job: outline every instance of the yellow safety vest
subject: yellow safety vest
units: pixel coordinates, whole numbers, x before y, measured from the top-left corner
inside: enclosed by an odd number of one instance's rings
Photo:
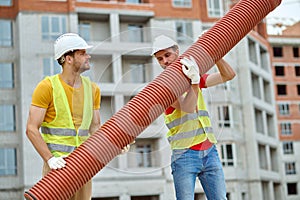
[[[165,123],[169,130],[167,134],[168,141],[169,141],[172,149],[185,149],[200,143],[208,139],[212,143],[216,143],[217,141],[214,135],[209,116],[203,97],[201,89],[199,87],[198,100],[197,105],[198,109],[197,113],[189,113],[176,109],[170,114],[164,116],[165,118]]]
[[[53,99],[56,116],[54,120],[50,122],[43,122],[41,126],[41,130],[42,136],[52,154],[57,157],[62,156],[68,155],[75,150],[75,148],[82,144],[82,143],[88,139],[89,135],[89,128],[92,120],[93,112],[93,106],[92,87],[90,79],[86,77],[81,76],[84,89],[84,96],[83,117],[81,125],[76,132],[76,130],[72,118],[71,112],[69,107],[68,100],[63,87],[59,79],[59,75],[53,75],[55,76],[45,77],[50,80],[52,85],[53,91]]]

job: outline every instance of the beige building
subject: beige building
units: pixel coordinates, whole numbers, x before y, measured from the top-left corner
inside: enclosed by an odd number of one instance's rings
[[[174,0],[166,1],[150,0],[146,1],[134,0],[105,0],[51,0],[47,1],[35,0],[0,0],[0,164],[0,199],[14,200],[23,199],[23,193],[40,180],[42,160],[25,136],[25,127],[32,93],[37,83],[46,76],[60,72],[60,67],[53,58],[53,42],[56,37],[65,32],[77,32],[95,47],[90,53],[92,57],[91,61],[93,65],[91,71],[86,74],[99,84],[102,93],[101,118],[103,124],[162,71],[154,59],[150,56],[152,39],[156,36],[163,33],[175,39],[179,43],[182,53],[195,41],[202,31],[212,27],[216,21],[224,15],[232,5],[232,1],[214,0],[188,0],[182,1]],[[224,169],[229,200],[241,200],[264,199],[277,200],[286,199],[286,194],[282,183],[283,173],[280,142],[278,138],[276,107],[269,46],[266,35],[264,22],[262,22],[236,45],[225,57],[237,72],[236,78],[226,84],[204,91],[213,121],[221,159]],[[170,149],[165,137],[167,131],[162,117],[158,117],[138,138],[127,154],[118,156],[93,177],[93,200],[175,200],[172,178],[170,170]],[[203,200],[205,196],[199,182],[196,183],[196,200]],[[187,17],[186,12],[191,13]]]

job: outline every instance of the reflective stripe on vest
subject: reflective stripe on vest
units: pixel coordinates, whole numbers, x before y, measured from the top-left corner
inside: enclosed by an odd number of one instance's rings
[[[191,131],[185,132],[181,132],[173,136],[169,136],[168,139],[169,142],[175,141],[177,140],[191,138],[204,133],[212,133],[213,130],[212,127],[206,127],[205,129],[201,128]]]
[[[165,115],[165,123],[169,130],[167,134],[167,138],[170,143],[172,149],[181,149],[188,148],[192,146],[200,143],[208,139],[210,142],[215,143],[217,142],[215,137],[213,133],[213,128],[212,128],[208,112],[203,98],[201,89],[199,87],[197,107],[198,109],[197,113],[187,113],[183,111],[176,109],[170,114]]]
[[[53,90],[53,100],[56,116],[50,123],[43,122],[41,126],[41,130],[42,136],[52,154],[57,157],[60,156],[67,155],[84,142],[89,136],[89,128],[92,120],[93,114],[93,103],[92,86],[89,78],[81,76],[84,93],[83,115],[81,124],[77,131],[75,129],[67,97],[64,89],[58,75],[45,78],[50,79]]]
[[[74,146],[70,146],[57,144],[48,143],[47,145],[50,150],[52,151],[65,152],[70,153],[74,151],[75,149],[75,147]]]
[[[41,127],[41,130],[43,134],[49,134],[63,136],[76,136],[76,130],[72,129],[59,128],[55,128]],[[78,130],[78,136],[87,136],[89,135],[89,131],[87,130]]]
[[[184,123],[189,120],[193,120],[198,118],[198,116],[204,116],[209,117],[209,115],[207,111],[205,110],[198,110],[198,113],[189,113],[185,115],[181,118],[175,119],[175,120],[170,122],[165,125],[170,129],[174,127]]]

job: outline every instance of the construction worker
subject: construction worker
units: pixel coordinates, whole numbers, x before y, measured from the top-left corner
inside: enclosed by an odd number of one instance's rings
[[[199,75],[199,69],[193,57],[180,59],[183,73],[191,80],[191,85],[184,95],[180,96],[170,107],[166,109],[164,113],[166,125],[169,129],[167,136],[169,142],[172,150],[171,165],[172,172],[177,200],[194,200],[194,191],[196,178],[198,177],[208,200],[222,200],[226,199],[226,187],[224,175],[221,162],[215,145],[217,141],[213,133],[209,116],[202,94],[202,88],[210,87],[230,80],[235,77],[235,72],[225,60],[222,59],[215,63],[219,71],[218,73],[206,74]],[[177,43],[170,38],[164,35],[157,36],[153,43],[152,54],[157,60],[163,69],[167,68],[179,57],[179,48]]]
[[[53,76],[47,77],[38,84],[33,93],[26,130],[27,136],[37,151],[44,161],[43,171],[42,173],[44,177],[50,170],[55,170],[65,167],[67,164],[64,158],[72,152],[88,138],[92,134],[100,127],[100,88],[87,77],[80,75],[85,71],[90,69],[89,59],[90,55],[85,51],[92,47],[87,44],[85,40],[78,35],[73,33],[66,33],[57,38],[54,44],[55,58],[62,67],[62,73]],[[92,181],[90,180],[79,190],[77,191],[71,199],[74,200],[90,200],[92,192]],[[39,130],[41,127],[41,134]]]

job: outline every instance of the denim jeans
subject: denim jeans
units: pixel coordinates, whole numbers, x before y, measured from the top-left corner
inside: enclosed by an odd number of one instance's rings
[[[206,196],[208,200],[226,200],[226,187],[224,175],[221,163],[218,154],[215,144],[212,147],[207,150],[201,151],[197,151],[189,149],[177,150],[173,150],[172,157],[172,161],[171,165],[177,200],[194,200],[194,193],[196,177],[198,177],[203,188]]]

